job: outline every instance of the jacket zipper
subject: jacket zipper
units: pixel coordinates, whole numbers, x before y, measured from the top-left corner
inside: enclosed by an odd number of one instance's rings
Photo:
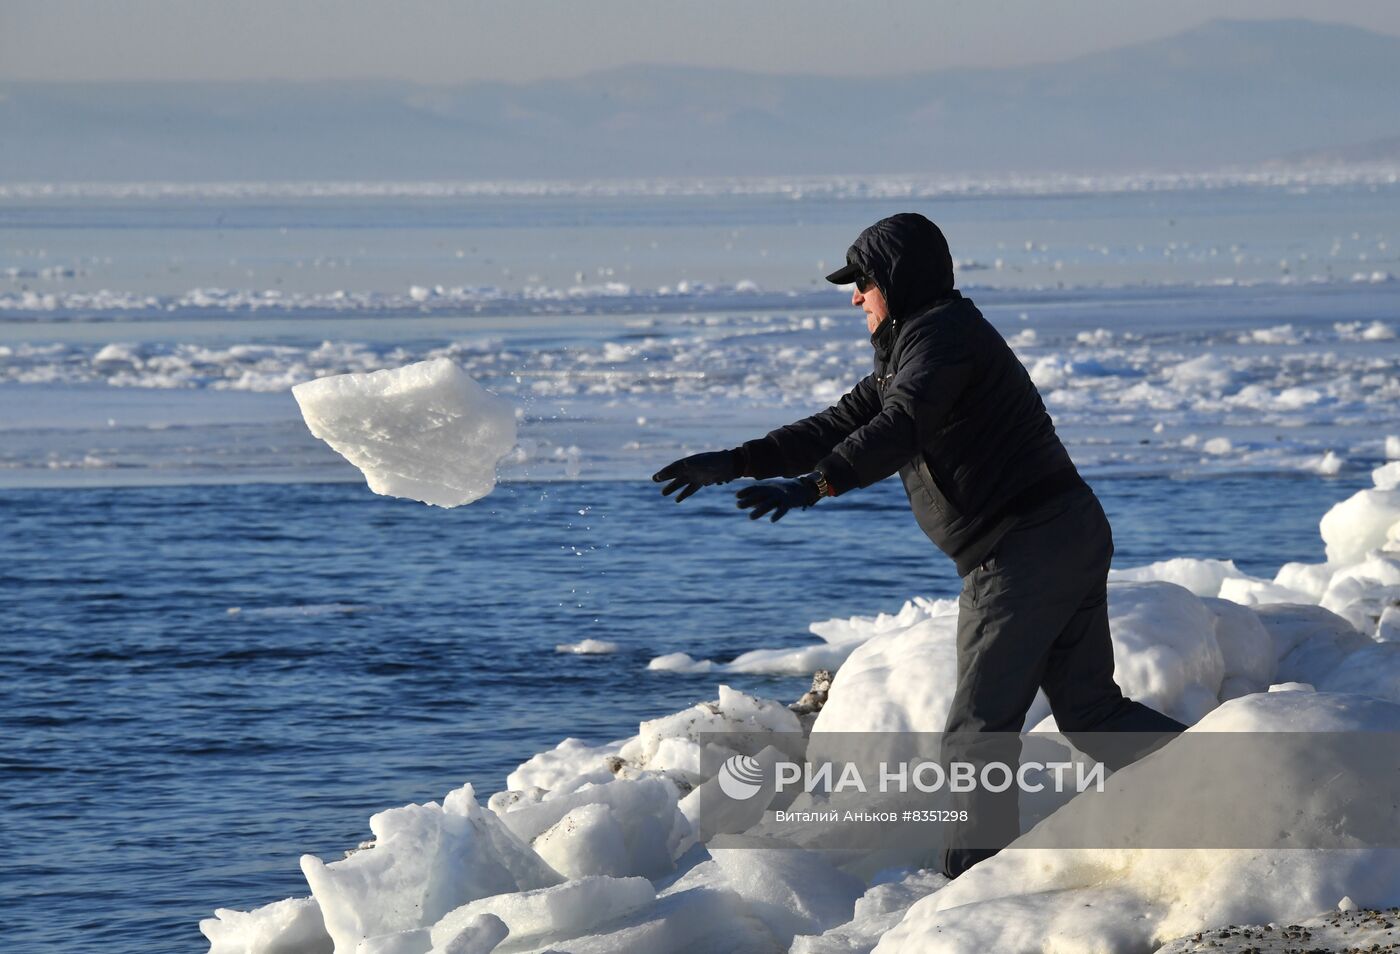
[[[893,362],[894,343],[898,332],[898,327],[895,318],[891,317],[887,319],[891,324],[890,333],[890,358],[885,363],[886,373],[877,375],[877,388],[882,394],[895,373],[890,367]]]

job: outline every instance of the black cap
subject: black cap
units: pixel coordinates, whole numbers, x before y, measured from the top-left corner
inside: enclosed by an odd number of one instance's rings
[[[839,285],[844,285],[853,283],[863,273],[863,269],[858,265],[848,260],[845,265],[826,276],[826,281]]]

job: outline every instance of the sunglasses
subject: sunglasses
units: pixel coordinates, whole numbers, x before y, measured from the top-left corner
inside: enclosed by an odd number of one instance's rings
[[[858,291],[863,294],[867,292],[875,283],[873,277],[863,273],[856,277],[855,281],[855,285]]]

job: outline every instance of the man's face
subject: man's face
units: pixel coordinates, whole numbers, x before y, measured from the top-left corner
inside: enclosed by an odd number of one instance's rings
[[[853,306],[861,308],[865,313],[869,333],[873,334],[882,322],[889,317],[888,304],[879,286],[867,278],[863,277],[857,281],[853,294],[852,301]],[[866,289],[862,292],[862,284]]]

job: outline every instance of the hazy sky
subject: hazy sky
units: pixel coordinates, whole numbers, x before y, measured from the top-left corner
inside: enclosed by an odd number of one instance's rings
[[[627,63],[697,64],[766,71],[841,74],[895,73],[955,66],[1001,66],[1050,61],[1177,32],[1214,17],[1311,17],[1400,35],[1400,1],[1388,0],[1168,0],[702,0],[500,0],[494,3],[438,0],[0,0],[0,79],[234,79],[392,77],[440,84],[492,78],[513,81],[572,75]]]

